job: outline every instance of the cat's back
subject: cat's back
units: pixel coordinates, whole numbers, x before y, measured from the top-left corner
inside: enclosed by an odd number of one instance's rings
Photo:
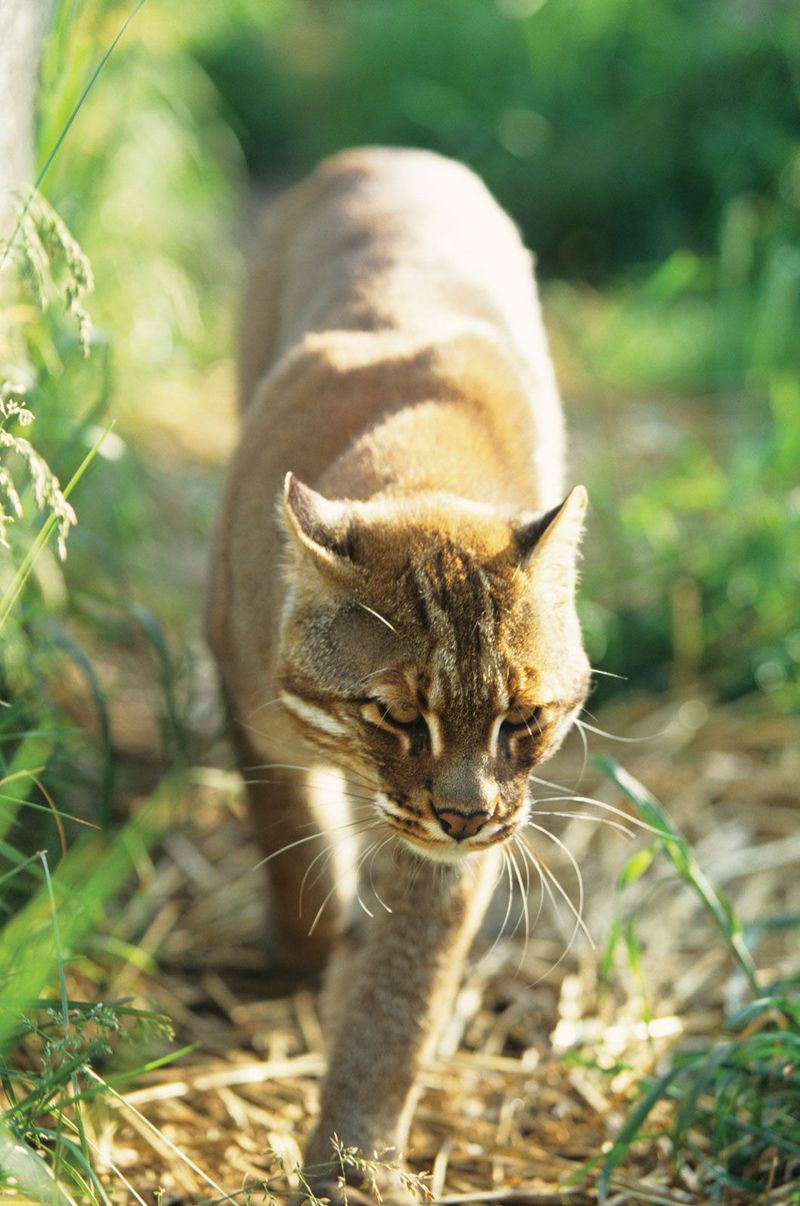
[[[427,151],[369,148],[339,153],[267,208],[258,230],[245,301],[240,369],[243,429],[226,484],[209,597],[208,635],[220,661],[253,693],[275,662],[275,628],[263,619],[281,614],[285,586],[279,568],[284,548],[284,535],[272,516],[287,472],[334,498],[365,499],[387,492],[395,496],[437,491],[489,505],[549,509],[563,497],[563,419],[534,284],[531,260],[513,223],[471,169]]]
[[[262,217],[257,237],[243,326],[241,373],[241,402],[247,407],[263,374],[309,335],[336,332],[381,332],[396,346],[440,345],[455,330],[479,329],[490,332],[516,359],[547,362],[530,258],[514,225],[479,178],[466,166],[430,151],[374,147],[344,151],[323,162],[309,177],[270,205]]]

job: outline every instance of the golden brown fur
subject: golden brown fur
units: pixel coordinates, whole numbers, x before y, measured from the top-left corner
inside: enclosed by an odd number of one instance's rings
[[[559,745],[584,697],[589,674],[574,610],[575,564],[586,496],[578,487],[561,506],[563,446],[561,414],[532,280],[530,260],[509,220],[468,169],[427,152],[370,149],[339,154],[266,211],[246,301],[241,368],[243,430],[229,477],[214,560],[207,629],[236,718],[239,751],[256,830],[269,862],[275,959],[302,967],[322,964],[334,947],[341,966],[331,979],[330,1062],[308,1164],[329,1160],[331,1134],[371,1154],[403,1147],[418,1069],[427,1057],[495,878],[497,848],[513,838],[527,819],[526,783],[531,767]],[[356,871],[345,847],[374,839],[363,856],[377,896],[356,947],[341,937]],[[332,829],[334,857],[327,860],[308,826]],[[337,831],[340,804],[355,797],[353,829]]]

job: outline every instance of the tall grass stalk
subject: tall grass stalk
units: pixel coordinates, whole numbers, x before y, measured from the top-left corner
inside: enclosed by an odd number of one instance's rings
[[[45,520],[30,547],[25,553],[10,582],[0,597],[0,631],[6,625],[18,601],[39,557],[57,531],[60,521],[58,514],[51,512]],[[68,499],[92,462],[110,429],[110,424],[82,460],[63,492],[64,500]]]
[[[701,868],[689,844],[676,828],[663,808],[648,790],[608,755],[599,755],[595,761],[599,768],[619,788],[645,821],[658,831],[658,843],[679,877],[696,895],[715,924],[745,976],[754,995],[758,996],[759,986],[756,968],[751,955],[744,941],[741,925],[727,897],[712,884]]]
[[[47,787],[48,769],[68,728],[53,722],[46,681],[31,676],[29,668],[47,636],[47,603],[33,574],[54,539],[62,562],[77,518],[69,500],[95,458],[110,428],[88,441],[89,421],[69,415],[82,387],[74,373],[75,334],[67,335],[63,319],[77,323],[77,348],[88,357],[92,345],[91,322],[82,301],[94,285],[90,263],[60,216],[38,192],[98,79],[144,0],[138,0],[87,80],[41,165],[34,188],[21,202],[15,229],[0,250],[0,272],[13,265],[17,277],[4,276],[3,287],[29,294],[30,304],[11,309],[1,331],[0,454],[11,463],[0,465],[0,538],[12,554],[0,597],[0,632],[3,641],[0,680],[9,699],[0,725],[0,837],[2,926],[0,930],[0,1188],[57,1206],[86,1202],[108,1204],[109,1196],[95,1170],[96,1152],[84,1114],[88,1104],[113,1087],[93,1075],[93,1065],[111,1055],[111,1041],[130,1034],[169,1037],[169,1023],[154,1012],[117,1002],[84,1002],[71,996],[68,964],[77,959],[146,851],[169,826],[187,785],[183,776],[167,778],[130,821],[102,833],[87,817],[72,817]],[[39,420],[49,404],[69,419],[72,430],[65,450],[60,440],[48,455],[16,430]],[[52,456],[69,455],[77,437],[91,445],[63,490],[50,465]],[[50,816],[57,855],[39,826],[19,824],[23,812],[29,817]],[[77,821],[95,832],[73,840],[64,825]],[[66,4],[58,7],[58,28],[63,35]],[[21,470],[27,470],[28,484],[18,485]]]
[[[657,847],[663,852],[680,880],[688,886],[716,927],[750,988],[751,1000],[725,1021],[724,1030],[717,1040],[699,1049],[673,1051],[666,1071],[643,1083],[640,1099],[631,1110],[607,1154],[591,1164],[602,1163],[598,1186],[601,1201],[607,1200],[613,1174],[635,1142],[653,1142],[654,1128],[648,1123],[657,1105],[669,1105],[669,1122],[655,1129],[669,1140],[676,1169],[683,1160],[693,1162],[713,1201],[727,1189],[750,1195],[753,1203],[769,1202],[769,1184],[789,1184],[794,1177],[800,1194],[800,1136],[796,1127],[800,1111],[800,979],[763,984],[746,941],[744,928],[724,894],[709,881],[688,844],[650,792],[609,756],[596,759],[601,770],[621,790],[643,819],[660,831],[652,847],[633,856],[619,878],[618,892],[622,892],[649,870]],[[618,919],[604,955],[604,973],[608,975],[620,927]],[[780,923],[800,927],[800,918],[781,918]]]

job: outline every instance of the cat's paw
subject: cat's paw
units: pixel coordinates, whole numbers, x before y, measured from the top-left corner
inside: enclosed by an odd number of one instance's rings
[[[423,1179],[405,1170],[397,1152],[393,1149],[384,1152],[380,1158],[365,1159],[356,1147],[348,1147],[334,1138],[334,1160],[313,1162],[313,1140],[308,1153],[309,1161],[304,1182],[306,1193],[298,1195],[297,1206],[316,1206],[317,1201],[328,1201],[333,1206],[417,1206],[431,1197]]]
[[[419,1206],[420,1198],[412,1194],[399,1177],[385,1178],[381,1176],[369,1182],[363,1182],[358,1187],[346,1184],[343,1178],[332,1181],[319,1181],[309,1182],[308,1190],[295,1196],[292,1201],[292,1206],[316,1206],[320,1203],[330,1203],[330,1206]]]

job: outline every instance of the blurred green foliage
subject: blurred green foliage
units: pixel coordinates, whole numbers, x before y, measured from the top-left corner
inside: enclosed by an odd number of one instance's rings
[[[105,108],[85,93],[123,21],[119,5],[57,3],[43,72],[36,181],[48,191],[19,197],[19,220],[0,245],[0,764],[0,1184],[38,1201],[75,1201],[108,1202],[82,1116],[87,1100],[112,1090],[96,1072],[112,1056],[108,1040],[130,1022],[165,1035],[166,1019],[118,1002],[95,1005],[69,997],[68,974],[98,986],[109,969],[84,957],[100,923],[108,925],[121,887],[174,818],[188,785],[177,775],[138,806],[132,819],[120,818],[108,702],[93,662],[115,626],[117,649],[147,643],[154,649],[168,720],[175,711],[169,655],[158,623],[132,601],[131,578],[114,576],[112,566],[137,557],[155,533],[157,499],[142,486],[147,458],[103,437],[116,407],[164,367],[134,353],[135,313],[161,318],[168,336],[178,329],[187,361],[208,365],[214,317],[201,318],[199,300],[205,271],[219,297],[224,280],[217,237],[227,180],[222,167],[189,136],[201,126],[188,109],[171,120],[153,98],[156,77],[136,72],[140,144],[135,143],[137,112],[127,112],[124,90]],[[168,206],[152,156],[156,133],[162,136],[175,168]],[[106,329],[90,324],[92,271],[81,245],[89,243],[103,274],[96,312]],[[134,63],[120,56],[95,79],[107,84],[123,66],[126,79]],[[81,682],[82,724],[68,705],[76,679]],[[113,206],[132,179],[140,181],[120,208]],[[148,102],[158,115],[147,127]],[[172,203],[184,199],[188,218]],[[195,249],[209,247],[198,266]],[[198,205],[190,204],[199,177]],[[69,153],[52,158],[63,142]]]
[[[216,504],[215,471],[205,462],[195,471],[175,443],[199,432],[213,445],[213,399],[230,386],[231,334],[242,269],[236,221],[248,204],[247,167],[258,192],[272,192],[341,146],[372,142],[428,146],[471,163],[515,218],[540,259],[546,309],[566,384],[568,410],[593,502],[582,606],[592,657],[630,682],[602,679],[601,691],[692,686],[729,698],[757,691],[782,710],[800,703],[800,421],[800,11],[794,0],[254,0],[198,5],[192,0],[58,0],[42,72],[37,153],[44,195],[89,257],[96,281],[88,359],[80,346],[89,329],[21,285],[0,317],[3,430],[32,448],[66,484],[112,420],[117,423],[70,499],[78,515],[64,564],[45,542],[54,494],[37,496],[33,461],[5,440],[3,463],[20,495],[0,558],[0,594],[10,600],[22,566],[32,569],[5,620],[0,647],[0,780],[4,802],[0,817],[0,992],[7,991],[21,950],[37,940],[35,975],[13,999],[14,1011],[65,973],[55,918],[73,913],[63,931],[65,958],[79,949],[144,839],[135,821],[121,836],[78,845],[55,871],[62,843],[74,840],[67,810],[112,826],[119,786],[107,664],[149,660],[162,714],[166,757],[188,757],[182,672],[196,660],[200,577]],[[62,705],[77,674],[94,714],[79,725]],[[28,1141],[33,1118],[14,1116],[15,1138]],[[86,871],[101,847],[107,870]],[[74,911],[74,874],[80,881],[82,908]],[[71,1091],[67,1076],[56,1087],[63,1104]]]
[[[605,663],[628,675],[634,683],[650,682],[657,686],[703,682],[728,699],[757,689],[769,695],[774,705],[790,711],[800,703],[800,628],[791,603],[800,590],[800,388],[795,377],[776,378],[770,392],[770,410],[757,422],[744,423],[721,460],[697,439],[686,439],[665,471],[624,499],[620,505],[598,490],[596,498],[610,524],[619,523],[614,563],[592,568],[604,609],[597,636],[604,646]]]
[[[562,0],[334,0],[265,6],[238,2],[230,14],[188,36],[219,91],[254,174],[267,180],[308,170],[320,157],[343,146],[365,143],[422,145],[472,164],[518,221],[548,273],[603,276],[627,264],[663,258],[677,247],[711,251],[729,200],[748,194],[797,202],[800,177],[797,118],[800,11],[786,0]]]
[[[800,575],[800,385],[800,8],[780,0],[491,0],[401,0],[335,0],[264,5],[240,0],[191,29],[186,43],[217,88],[221,112],[235,130],[253,177],[271,188],[308,170],[322,155],[355,143],[419,144],[470,162],[511,212],[539,259],[547,314],[566,356],[580,365],[583,400],[597,394],[631,420],[626,438],[607,446],[579,406],[577,424],[595,450],[586,463],[595,516],[587,544],[584,616],[593,656],[640,688],[698,683],[727,697],[760,689],[782,709],[800,704],[800,635],[790,607]],[[605,678],[597,691],[602,698],[620,688]],[[640,447],[647,422],[655,429]]]
[[[116,763],[106,686],[93,664],[122,650],[152,664],[154,707],[161,705],[168,758],[181,751],[168,646],[179,631],[175,616],[194,604],[158,589],[175,554],[165,539],[165,505],[192,503],[198,550],[205,547],[214,502],[207,489],[202,500],[178,483],[165,490],[147,444],[136,442],[153,424],[155,390],[171,401],[173,384],[188,392],[227,355],[237,261],[229,234],[239,159],[235,141],[217,112],[215,92],[190,55],[176,52],[181,32],[158,13],[149,24],[131,2],[63,0],[57,4],[42,67],[36,150],[37,173],[45,196],[26,203],[8,249],[0,329],[0,385],[3,391],[3,466],[23,506],[6,505],[8,549],[0,552],[0,596],[10,604],[3,608],[0,650],[0,776],[10,765],[21,736],[35,730],[54,734],[42,782],[66,809],[108,824],[112,818]],[[71,532],[66,562],[40,537],[55,498],[41,465],[65,483],[96,445],[100,451],[72,499],[81,520]],[[26,844],[58,848],[57,825],[28,810]],[[90,326],[74,288],[92,282],[83,247],[100,285],[86,300],[94,323]],[[78,712],[95,732],[90,740],[63,705],[83,696]],[[36,553],[19,596],[14,585],[34,548]],[[72,512],[60,505],[63,541]]]
[[[36,415],[36,446],[65,480],[112,417],[117,424],[76,498],[80,518],[65,571],[47,554],[26,602],[38,630],[35,664],[46,678],[52,650],[87,665],[85,643],[145,641],[156,668],[164,661],[135,608],[143,606],[174,646],[198,630],[195,599],[181,589],[181,574],[203,557],[215,501],[201,474],[165,469],[169,445],[150,425],[155,411],[203,428],[206,394],[230,356],[241,263],[234,224],[246,193],[245,164],[259,190],[273,191],[340,146],[369,142],[424,144],[472,163],[513,215],[539,256],[546,312],[567,374],[567,402],[594,508],[586,550],[583,611],[592,657],[639,688],[698,683],[727,697],[758,690],[783,709],[798,706],[800,637],[787,605],[798,585],[798,374],[800,370],[800,9],[782,0],[493,0],[326,0],[231,0],[223,6],[119,0],[59,4],[42,74],[37,160],[43,167],[89,80],[126,19],[134,16],[94,84],[44,182],[45,193],[89,255],[97,279],[91,359],[84,362],[71,324],[29,323],[27,371]],[[617,413],[622,438],[602,443],[607,416]],[[598,696],[630,688],[603,678]],[[36,612],[47,596],[48,641]],[[93,684],[103,731],[103,693]]]
[[[241,262],[235,224],[246,195],[246,164],[259,190],[273,191],[340,146],[368,142],[424,144],[472,163],[511,212],[540,258],[546,311],[567,376],[567,401],[594,507],[585,563],[584,616],[592,657],[639,688],[700,683],[727,698],[758,689],[787,710],[799,703],[800,631],[789,606],[800,576],[799,430],[800,316],[800,9],[782,0],[496,0],[326,0],[231,0],[225,6],[115,0],[58,3],[42,73],[37,155],[45,193],[89,256],[96,278],[90,359],[83,359],[75,324],[52,315],[26,322],[20,372],[35,421],[35,446],[65,481],[111,419],[117,423],[75,499],[80,514],[65,568],[45,552],[22,600],[27,654],[7,640],[5,680],[19,698],[47,698],[42,686],[61,658],[73,661],[90,685],[104,748],[100,792],[107,813],[113,760],[109,716],[90,661],[93,641],[143,645],[161,679],[168,649],[198,632],[196,598],[184,585],[204,556],[216,504],[205,475],[170,466],[169,431],[209,425],[204,402],[230,357]],[[163,710],[173,752],[182,745],[172,679]],[[93,74],[103,66],[52,164],[48,161]],[[617,413],[621,438],[602,442],[607,417]],[[620,690],[617,681],[603,678],[598,695]],[[107,62],[101,61],[128,18],[132,18]]]
[[[647,1128],[650,1143],[659,1132],[668,1141],[674,1167],[691,1164],[701,1152],[701,1169],[713,1202],[726,1200],[714,1190],[743,1190],[752,1203],[769,1202],[771,1185],[792,1185],[800,1145],[797,1141],[798,1067],[800,1052],[800,977],[776,977],[765,968],[759,972],[754,957],[760,939],[771,930],[796,930],[800,916],[781,916],[744,926],[729,899],[709,881],[691,847],[652,794],[607,755],[597,761],[606,778],[615,783],[657,837],[626,861],[617,883],[614,918],[602,962],[604,979],[609,976],[624,931],[630,969],[639,975],[636,906],[624,899],[633,885],[650,871],[659,852],[667,858],[677,879],[693,893],[713,936],[723,941],[738,977],[748,986],[741,998],[731,994],[722,1031],[710,1044],[686,1043],[671,1051],[667,1068],[639,1083],[639,1098],[606,1153],[588,1164],[601,1164],[598,1193],[600,1203],[607,1202],[613,1172]],[[650,1121],[655,1105],[668,1099],[675,1103],[664,1128]]]
[[[74,534],[68,570],[37,575],[56,623],[77,613],[129,639],[131,601],[138,598],[177,632],[188,604],[159,589],[172,548],[164,534],[177,505],[190,508],[197,545],[207,540],[214,500],[194,486],[169,489],[151,460],[140,400],[191,395],[228,355],[240,266],[231,225],[244,184],[242,156],[256,179],[273,189],[339,146],[368,141],[427,145],[472,163],[516,218],[543,265],[546,307],[558,341],[581,375],[577,428],[591,432],[593,395],[631,415],[631,433],[651,421],[657,429],[643,452],[634,439],[585,457],[596,517],[587,547],[584,613],[593,655],[637,685],[660,687],[701,677],[728,696],[760,688],[785,708],[797,704],[798,634],[786,610],[798,576],[798,387],[800,284],[799,10],[777,0],[646,3],[642,0],[439,0],[330,0],[326,3],[242,0],[202,8],[180,1],[141,7],[102,71],[45,180],[46,193],[90,256],[98,282],[91,360],[83,362],[73,327],[29,323],[26,364],[39,449],[62,477],[73,469],[113,412],[120,422],[80,496],[81,523]],[[112,0],[59,5],[43,71],[38,160],[43,167],[93,71],[134,6]]]

